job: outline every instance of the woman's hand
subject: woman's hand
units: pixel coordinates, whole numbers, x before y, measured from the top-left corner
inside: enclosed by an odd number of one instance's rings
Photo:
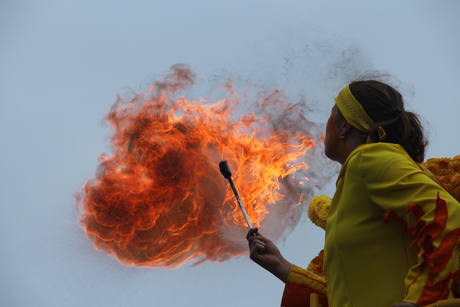
[[[285,259],[281,254],[279,250],[274,243],[270,240],[264,237],[258,232],[258,228],[251,228],[248,232],[246,237],[249,243],[250,257],[252,260],[279,278],[281,281],[286,282],[292,264]]]

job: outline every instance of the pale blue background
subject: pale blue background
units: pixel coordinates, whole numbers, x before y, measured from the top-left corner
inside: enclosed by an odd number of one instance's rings
[[[200,75],[199,89],[204,92],[224,76],[233,73],[239,87],[252,82],[263,88],[281,87],[294,102],[304,95],[312,105],[314,118],[319,123],[325,122],[338,89],[355,73],[368,69],[387,71],[402,80],[401,88],[408,101],[408,108],[417,112],[428,122],[431,144],[426,157],[451,157],[460,154],[460,104],[458,91],[460,82],[460,1],[454,1],[49,1],[48,1],[0,1],[0,306],[279,306],[283,285],[244,256],[224,263],[207,263],[195,268],[185,267],[175,270],[127,268],[100,252],[96,252],[78,225],[73,195],[94,173],[99,152],[107,150],[104,144],[106,129],[99,124],[119,93],[130,87],[136,90],[145,89],[146,81],[165,73],[171,64],[188,63]],[[307,266],[323,245],[323,231],[305,219],[280,247],[286,258],[301,266]],[[333,194],[334,187],[331,183],[320,193]]]

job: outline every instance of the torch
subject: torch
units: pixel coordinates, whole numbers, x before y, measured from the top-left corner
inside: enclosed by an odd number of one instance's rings
[[[227,163],[227,161],[221,161],[219,164],[220,171],[224,177],[224,178],[228,179],[236,198],[240,208],[243,214],[249,228],[251,229],[252,227],[251,223],[242,203],[234,184],[232,178],[231,179],[232,174]]]

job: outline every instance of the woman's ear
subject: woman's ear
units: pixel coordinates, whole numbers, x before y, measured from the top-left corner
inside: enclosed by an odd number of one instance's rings
[[[353,126],[349,123],[347,121],[346,124],[343,129],[344,132],[347,133],[351,130],[349,129],[352,129]]]
[[[344,136],[348,134],[352,128],[353,126],[350,124],[345,120],[343,120],[343,121],[339,126],[339,134],[340,136]]]

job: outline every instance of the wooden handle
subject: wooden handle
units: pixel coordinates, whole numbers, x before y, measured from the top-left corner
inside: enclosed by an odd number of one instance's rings
[[[316,293],[311,293],[310,296],[310,307],[317,307],[319,306],[318,299],[318,294]]]

